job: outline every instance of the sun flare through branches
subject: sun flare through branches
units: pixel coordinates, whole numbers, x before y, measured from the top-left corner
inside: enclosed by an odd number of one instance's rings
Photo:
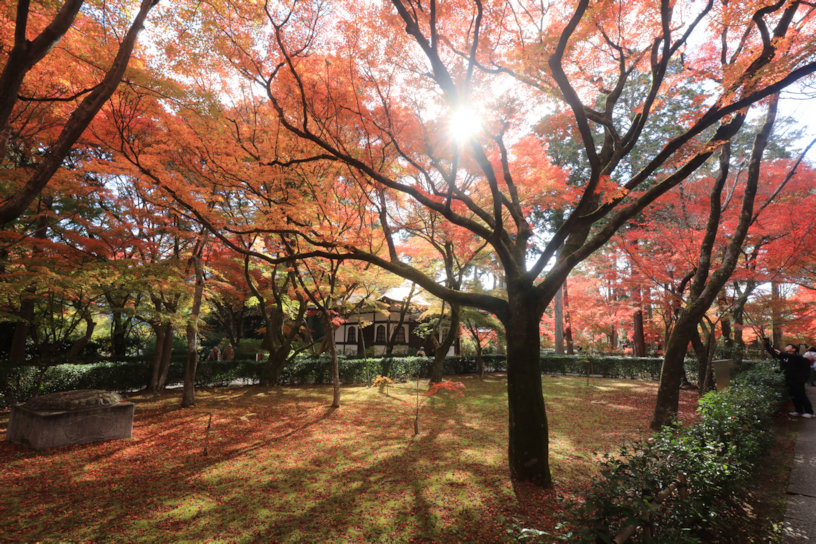
[[[481,116],[475,107],[471,104],[460,104],[453,108],[448,117],[448,131],[449,135],[453,141],[459,144],[463,144],[477,136],[483,130]]]

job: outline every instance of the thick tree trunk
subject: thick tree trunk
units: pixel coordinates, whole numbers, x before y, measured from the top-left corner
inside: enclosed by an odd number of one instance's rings
[[[113,311],[111,319],[111,355],[113,359],[123,359],[127,354],[127,345],[128,327],[130,318],[121,311]]]
[[[646,353],[646,349],[643,322],[643,311],[639,309],[634,312],[633,321],[633,340],[634,344],[633,353],[636,357],[645,357]]]
[[[509,443],[508,452],[511,475],[514,479],[531,482],[542,487],[552,487],[548,453],[548,426],[542,387],[539,353],[540,349],[539,326],[541,312],[523,300],[523,296],[511,297],[510,304],[512,315],[508,317],[505,326],[507,333],[507,366],[509,422]]]
[[[266,363],[262,369],[260,379],[260,384],[264,386],[277,386],[284,366],[289,355],[290,345],[286,340],[283,330],[283,315],[274,307],[268,309],[264,306],[266,301],[261,300],[262,312],[265,320],[266,332],[262,345],[269,353]]]
[[[666,345],[659,386],[657,400],[653,417],[650,427],[655,430],[676,419],[679,402],[680,388],[683,376],[683,366],[689,341],[692,334],[697,334],[697,320],[682,312],[673,326]]]
[[[169,376],[169,368],[171,363],[173,347],[174,332],[172,324],[166,324],[167,332],[164,338],[164,346],[162,352],[162,358],[160,366],[160,370],[158,386],[158,390],[163,390],[167,384]]]
[[[34,323],[36,290],[34,286],[30,286],[23,290],[20,300],[20,310],[19,315],[21,319],[16,323],[9,354],[9,360],[16,362],[24,361],[26,357],[26,346],[28,339],[32,332],[32,327]],[[38,240],[46,240],[48,236],[48,229],[49,223],[47,213],[52,210],[53,198],[49,197],[41,199],[42,212],[37,220],[37,227],[33,233],[33,237]],[[42,254],[42,249],[36,246],[33,254],[39,258]],[[5,153],[5,148],[0,146],[0,154]]]
[[[261,371],[260,382],[261,386],[268,386],[273,387],[278,385],[284,368],[290,352],[290,347],[288,343],[276,349],[270,349],[267,360]]]
[[[476,353],[477,372],[480,379],[484,379],[485,367],[484,360],[482,356],[482,349],[481,342],[477,339],[475,347]]]
[[[153,364],[153,369],[150,386],[150,391],[156,393],[165,388],[168,376],[169,368],[172,353],[173,335],[172,323],[162,323],[155,328],[156,336],[156,351]]]
[[[743,335],[744,319],[744,314],[741,309],[738,313],[735,309],[733,316],[734,320],[734,339],[731,351],[731,358],[736,364],[740,364],[743,360],[745,353],[745,344]]]
[[[718,302],[721,325],[721,332],[724,346],[730,350],[733,346],[733,333],[729,312],[728,302],[724,290],[718,297]]]

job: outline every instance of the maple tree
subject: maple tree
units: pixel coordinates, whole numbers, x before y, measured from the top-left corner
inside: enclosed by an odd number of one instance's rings
[[[121,238],[107,237],[105,251],[91,239],[104,238],[89,217],[83,243],[114,262],[129,259],[121,249],[131,243],[138,249],[141,270],[151,270],[160,281],[139,285],[126,275],[87,294],[88,277],[73,277],[71,317],[85,323],[85,337],[93,333],[91,305],[103,300],[152,324],[157,334],[151,387],[158,390],[166,379],[174,327],[187,329],[184,404],[192,404],[200,318],[204,302],[205,228],[216,235],[218,244],[244,255],[243,277],[264,310],[273,381],[288,358],[308,299],[321,311],[330,345],[341,298],[351,295],[353,282],[338,281],[353,261],[373,264],[423,287],[457,312],[468,306],[497,316],[508,336],[509,465],[514,478],[550,486],[548,423],[541,391],[539,356],[542,317],[571,272],[626,225],[691,180],[716,198],[728,177],[697,175],[744,124],[748,107],[813,72],[813,10],[803,2],[733,4],[652,2],[519,5],[497,1],[428,3],[394,0],[361,13],[350,5],[313,2],[259,6],[254,2],[181,4],[168,11],[153,45],[169,62],[160,69],[148,58],[149,79],[111,94],[100,115],[85,113],[62,124],[70,92],[35,116],[24,99],[11,107],[46,128],[25,142],[26,158],[16,155],[8,191],[36,197],[43,181],[66,182],[58,191],[81,187],[91,159],[134,185],[162,210],[155,229],[142,229],[147,217],[134,207],[127,209],[137,227],[122,225]],[[718,218],[712,205],[712,227],[738,233],[715,283],[706,264],[665,281],[677,291],[667,299],[667,380],[676,380],[676,364],[738,260],[746,225],[730,217]],[[601,325],[613,345],[624,311],[631,311],[615,268],[607,268],[609,316],[588,315],[579,299],[590,291],[576,273],[569,318],[576,331]],[[18,233],[35,235],[11,262],[55,246],[37,231],[37,220],[48,219],[51,195],[45,193]],[[452,134],[454,113],[468,105],[482,117],[470,134]],[[81,118],[97,118],[80,150],[65,134]],[[716,249],[702,234],[688,262],[710,260]],[[491,291],[465,279],[479,267],[501,286]],[[8,312],[35,320],[32,291]],[[45,173],[70,155],[79,175]],[[804,274],[807,265],[792,252],[790,274]],[[43,78],[51,77],[63,52],[58,48]],[[666,411],[671,413],[675,382],[668,381]],[[292,313],[283,307],[286,299],[300,301]],[[65,252],[66,270],[80,261]],[[138,297],[151,299],[153,309],[137,304]],[[570,139],[579,144],[568,149],[557,144]],[[97,80],[83,71],[82,84]],[[33,286],[23,282],[15,297]],[[689,291],[684,308],[679,295]],[[117,152],[108,158],[105,144]]]
[[[772,101],[764,129],[760,130],[753,150],[746,150],[744,155],[732,152],[729,144],[720,155],[720,170],[709,175],[719,180],[710,194],[706,194],[709,186],[704,177],[690,180],[647,214],[637,227],[628,229],[621,237],[625,241],[621,246],[642,275],[663,286],[669,298],[665,316],[667,348],[662,380],[672,382],[662,388],[653,426],[661,426],[676,408],[669,393],[683,380],[682,359],[690,343],[698,359],[701,393],[713,387],[711,364],[717,344],[716,327],[720,325],[727,340],[731,337],[731,324],[728,314],[732,310],[741,335],[742,311],[754,286],[779,274],[757,268],[769,240],[776,237],[774,231],[783,225],[773,216],[788,207],[789,198],[800,198],[805,206],[809,197],[807,189],[795,185],[808,182],[808,172],[797,172],[808,148],[795,160],[777,157],[762,158],[762,146],[767,146],[773,119],[774,105]],[[728,280],[734,282],[747,281],[747,288],[739,293],[732,305],[725,287]],[[755,208],[748,199],[760,202]],[[797,229],[804,234],[808,229]]]
[[[305,294],[294,289],[295,279],[293,270],[287,270],[281,265],[272,266],[268,271],[265,285],[257,285],[263,276],[263,272],[251,274],[248,255],[244,260],[244,268],[247,284],[257,301],[264,322],[262,347],[268,352],[267,362],[260,376],[261,385],[276,385],[286,364],[304,348],[294,350],[294,344],[305,321],[307,306]],[[253,275],[258,279],[253,279]]]
[[[539,321],[570,271],[608,241],[621,227],[704,165],[744,124],[747,108],[816,70],[811,60],[813,12],[806,3],[791,1],[739,4],[648,2],[591,4],[587,1],[517,6],[506,2],[416,2],[393,0],[362,12],[340,5],[330,9],[320,2],[260,7],[251,2],[205,3],[206,9],[179,12],[179,17],[199,17],[203,26],[220,29],[216,36],[189,32],[189,19],[171,36],[185,51],[195,51],[195,72],[240,94],[229,108],[211,104],[208,139],[223,138],[225,149],[214,149],[202,136],[195,136],[208,151],[208,173],[201,199],[188,198],[175,180],[161,180],[188,211],[226,239],[239,231],[278,232],[300,240],[298,258],[354,259],[369,262],[414,282],[448,303],[476,307],[498,316],[508,334],[509,462],[513,478],[551,486],[547,425],[539,368]],[[401,254],[398,241],[410,231],[381,221],[383,201],[389,217],[398,217],[402,207],[419,207],[442,223],[467,232],[492,254],[506,291],[502,296],[458,289],[415,266]],[[586,166],[585,174],[571,184],[563,171],[546,160],[548,140],[558,133],[578,140]],[[449,113],[469,104],[483,110],[480,130],[459,143],[448,133]],[[275,206],[274,215],[246,214],[235,227],[223,215],[229,198]],[[333,210],[332,216],[355,221],[355,228],[339,231],[314,221],[315,210],[331,201],[354,211]],[[680,128],[655,147],[639,144],[660,116],[667,116]],[[297,178],[315,188],[306,199],[283,180],[321,163],[324,175]],[[673,100],[687,84],[707,89],[706,95],[678,110]],[[544,138],[530,131],[530,118],[541,108],[552,108]],[[172,121],[174,129],[185,132],[202,117],[179,109],[188,126]],[[729,36],[740,36],[739,46],[721,38],[723,28]],[[219,109],[235,112],[220,118]],[[641,151],[638,161],[626,160]]]
[[[2,288],[4,296],[3,312],[13,328],[9,348],[9,360],[20,361],[35,354],[44,363],[75,359],[90,343],[104,308],[109,308],[113,315],[109,344],[114,358],[123,356],[137,301],[131,296],[139,290],[129,259],[144,245],[122,221],[121,210],[108,198],[113,189],[105,186],[91,168],[71,169],[48,187],[37,200],[39,208],[25,212],[22,221],[1,232],[7,248],[3,260]],[[34,231],[30,233],[32,218]]]
[[[474,309],[467,308],[463,308],[462,327],[466,332],[472,342],[475,352],[475,357],[477,365],[477,372],[480,378],[484,378],[485,368],[484,360],[482,356],[486,347],[491,346],[496,346],[499,342],[499,336],[504,334],[500,323],[492,316]]]
[[[207,269],[212,275],[207,283],[206,296],[209,308],[207,316],[208,322],[212,323],[210,332],[217,327],[217,331],[213,336],[223,335],[236,354],[242,354],[242,341],[247,332],[245,321],[252,315],[250,300],[253,295],[245,274],[243,262],[231,250],[214,243],[207,262]]]
[[[141,0],[136,14],[119,41],[111,61],[100,61],[108,56],[105,46],[122,31],[114,24],[129,12],[129,4],[113,5],[101,10],[102,16],[95,20],[92,7],[85,4],[85,0],[67,0],[57,7],[44,3],[33,3],[29,0],[18,0],[13,17],[11,2],[0,13],[0,41],[3,45],[3,67],[0,76],[0,160],[13,168],[4,177],[2,200],[0,204],[0,226],[15,220],[24,211],[62,166],[77,141],[102,107],[119,86],[147,16],[158,0]],[[31,119],[45,115],[47,123],[32,130]],[[110,64],[100,78],[97,74],[101,63]],[[41,104],[48,105],[46,113],[41,112]],[[63,74],[64,70],[74,70],[70,76]]]

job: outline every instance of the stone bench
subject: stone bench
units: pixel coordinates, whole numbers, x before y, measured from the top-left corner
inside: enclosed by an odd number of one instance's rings
[[[118,394],[99,390],[77,390],[35,397],[26,404],[12,406],[6,440],[38,450],[88,442],[112,440],[131,437],[134,411],[134,403],[124,402]]]

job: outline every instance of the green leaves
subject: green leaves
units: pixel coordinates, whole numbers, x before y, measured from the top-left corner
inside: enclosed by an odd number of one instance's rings
[[[692,543],[709,541],[732,520],[740,500],[740,490],[755,468],[757,459],[766,453],[771,437],[770,419],[779,406],[780,376],[768,368],[758,367],[736,378],[732,387],[722,392],[707,393],[699,402],[699,421],[689,428],[678,424],[662,430],[646,441],[636,442],[624,447],[615,455],[604,455],[601,471],[603,478],[594,484],[583,502],[568,509],[566,524],[573,533],[570,542],[610,542],[617,533],[627,528],[635,528],[634,536],[628,542],[663,542]]]

